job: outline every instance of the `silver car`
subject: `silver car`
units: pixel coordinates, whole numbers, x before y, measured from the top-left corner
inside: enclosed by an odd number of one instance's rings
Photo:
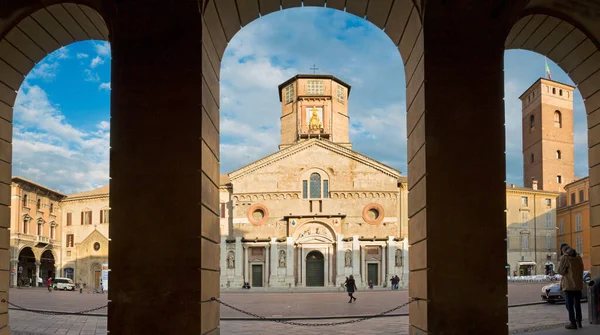
[[[564,300],[560,286],[560,282],[557,283],[549,284],[542,287],[541,291],[541,295],[542,299],[552,304],[558,302],[563,302]],[[584,287],[582,291],[582,300],[587,300],[587,288],[588,284],[591,279],[591,275],[590,271],[584,271],[583,275]]]

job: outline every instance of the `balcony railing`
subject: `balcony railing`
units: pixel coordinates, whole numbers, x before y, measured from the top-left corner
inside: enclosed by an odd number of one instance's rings
[[[50,243],[50,238],[45,236],[36,236],[36,241],[37,243],[48,244]]]

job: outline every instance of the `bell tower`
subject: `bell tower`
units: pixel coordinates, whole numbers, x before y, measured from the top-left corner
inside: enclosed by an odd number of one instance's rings
[[[519,97],[522,102],[522,129],[523,149],[524,187],[533,187],[535,180],[542,190],[558,192],[564,192],[564,186],[574,181],[574,146],[573,123],[573,93],[575,87],[548,79],[540,78]]]
[[[279,85],[279,95],[282,105],[281,128],[281,140],[279,148],[283,149],[307,139],[316,138],[328,140],[349,148],[353,145],[349,141],[348,99],[351,86],[331,75],[309,74],[299,74]]]

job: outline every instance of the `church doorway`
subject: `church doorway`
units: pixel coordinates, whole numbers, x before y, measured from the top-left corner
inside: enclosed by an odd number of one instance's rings
[[[367,271],[368,279],[367,279],[369,283],[373,283],[373,285],[379,285],[379,280],[378,276],[379,272],[377,263],[370,263],[368,264],[367,265]]]
[[[252,286],[255,287],[262,287],[263,285],[263,265],[261,264],[252,264]]]
[[[324,257],[322,253],[318,251],[312,251],[307,255],[306,260],[306,286],[324,286]]]

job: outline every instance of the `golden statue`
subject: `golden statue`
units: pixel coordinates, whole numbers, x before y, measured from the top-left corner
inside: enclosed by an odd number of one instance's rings
[[[314,107],[311,109],[312,115],[309,121],[309,129],[312,130],[318,130],[323,128],[323,127],[318,115],[318,109]]]

